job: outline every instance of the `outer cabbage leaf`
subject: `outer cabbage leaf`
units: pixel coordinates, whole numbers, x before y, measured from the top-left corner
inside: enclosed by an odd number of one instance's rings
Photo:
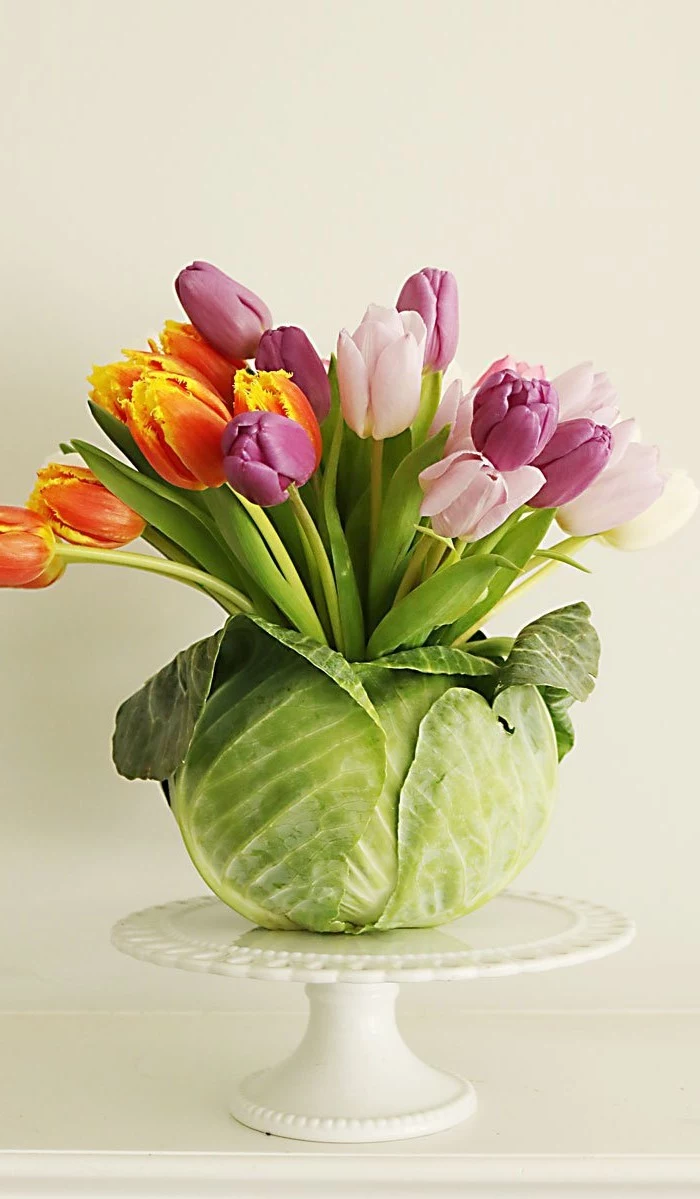
[[[379,928],[433,926],[464,915],[497,894],[519,872],[541,844],[556,796],[557,750],[553,726],[542,698],[535,687],[513,687],[498,697],[492,709],[482,696],[465,688],[450,688],[437,700],[421,723],[415,755],[401,792],[398,821],[398,883],[378,924]]]
[[[173,780],[171,803],[193,862],[209,886],[224,901],[253,921],[274,928],[306,927],[319,931],[342,931],[346,924],[339,911],[346,887],[348,857],[366,829],[383,787],[385,774],[384,733],[366,709],[346,689],[296,649],[286,647],[247,620],[231,623],[225,649],[239,665],[211,694],[194,731],[185,762]]]

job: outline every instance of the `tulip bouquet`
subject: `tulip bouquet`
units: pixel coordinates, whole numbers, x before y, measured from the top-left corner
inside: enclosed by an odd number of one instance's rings
[[[589,696],[597,672],[599,645],[584,602],[543,614],[514,637],[488,635],[483,625],[513,597],[562,566],[584,569],[577,554],[595,538],[622,549],[652,544],[685,522],[697,504],[698,492],[684,473],[660,471],[658,449],[640,442],[633,420],[621,420],[612,384],[587,363],[549,380],[543,367],[502,357],[465,388],[453,366],[458,334],[458,289],[451,273],[427,268],[407,279],[394,308],[371,306],[354,333],[340,332],[336,355],[324,362],[301,327],[277,327],[261,299],[208,263],[196,262],[181,272],[174,286],[190,323],[167,321],[158,341],[93,371],[90,412],[119,455],[77,439],[60,447],[85,465],[66,460],[43,467],[25,508],[0,507],[0,585],[39,589],[57,581],[68,565],[100,563],[151,571],[192,586],[220,605],[227,617],[218,632],[183,651],[121,706],[117,717],[113,757],[121,775],[160,781],[194,864],[217,895],[248,918],[267,927],[342,932],[440,924],[468,912],[500,891],[533,855],[544,834],[555,797],[559,761],[574,744],[570,705]],[[152,548],[144,554],[122,548],[139,536]]]

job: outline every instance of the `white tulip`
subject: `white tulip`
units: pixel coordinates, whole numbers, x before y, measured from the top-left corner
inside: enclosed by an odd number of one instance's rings
[[[628,551],[649,548],[670,537],[690,520],[698,506],[700,492],[686,471],[674,470],[668,476],[661,496],[643,513],[605,533],[601,539],[617,549]]]

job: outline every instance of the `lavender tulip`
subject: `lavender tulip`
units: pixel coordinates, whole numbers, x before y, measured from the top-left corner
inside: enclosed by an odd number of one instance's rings
[[[268,329],[263,333],[256,354],[256,367],[260,370],[269,371],[284,370],[290,373],[293,381],[307,397],[318,420],[323,422],[330,409],[330,388],[328,376],[322,361],[305,332],[300,328],[293,326],[282,326],[275,329]]]
[[[546,482],[542,488],[530,501],[530,506],[539,508],[557,507],[575,499],[585,491],[604,468],[611,455],[612,436],[609,427],[595,424],[591,419],[581,418],[564,422],[559,425],[543,451],[534,461],[533,465],[539,468],[545,476]]]
[[[443,371],[453,360],[457,347],[459,331],[459,311],[457,282],[452,272],[431,268],[424,268],[408,278],[402,287],[396,306],[399,311],[416,311],[423,318],[427,332],[424,360],[424,367],[433,371]]]
[[[211,264],[196,260],[180,272],[175,281],[176,293],[191,322],[202,336],[217,350],[229,359],[242,360],[255,355],[263,331],[271,325],[272,319],[268,308],[259,297]]]
[[[258,410],[239,413],[226,427],[222,440],[225,474],[233,489],[252,502],[265,507],[278,505],[288,500],[288,489],[292,484],[303,485],[310,477],[316,467],[316,454],[310,438],[302,426],[296,421],[272,412]]]
[[[469,541],[475,541],[497,529],[515,510],[530,500],[542,486],[545,477],[540,470],[532,466],[524,466],[509,472],[500,472],[478,452],[460,449],[424,470],[419,477],[425,496],[421,509],[421,515],[431,517],[434,530],[441,536],[459,537]]]
[[[610,429],[612,446],[607,465],[586,491],[576,499],[558,509],[556,519],[562,529],[573,536],[590,536],[605,532],[629,521],[646,511],[663,492],[665,480],[658,467],[659,453],[658,447],[645,445],[634,439],[637,435],[636,422],[628,419]]]
[[[338,335],[337,364],[341,406],[345,421],[359,437],[380,440],[397,435],[409,427],[417,414],[420,401],[422,366],[426,333],[422,318],[414,311],[401,312],[371,304],[352,338],[345,329]]]
[[[558,418],[558,396],[552,384],[545,380],[524,378],[511,370],[500,370],[488,376],[474,395],[471,434],[476,449],[484,454],[499,470],[510,471],[531,463],[542,451],[554,432]]]

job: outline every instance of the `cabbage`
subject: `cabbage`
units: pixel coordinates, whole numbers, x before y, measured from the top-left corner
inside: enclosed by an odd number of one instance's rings
[[[400,652],[357,664],[295,632],[249,617],[235,617],[218,633],[183,652],[119,709],[114,742],[114,759],[122,775],[163,780],[188,853],[204,880],[223,901],[253,922],[269,928],[340,932],[440,925],[473,910],[503,889],[535,853],[547,828],[556,794],[559,758],[571,745],[568,703],[588,696],[597,669],[598,645],[586,606],[579,603],[549,614],[525,628],[504,657],[497,642],[470,641],[469,651],[434,645]]]

